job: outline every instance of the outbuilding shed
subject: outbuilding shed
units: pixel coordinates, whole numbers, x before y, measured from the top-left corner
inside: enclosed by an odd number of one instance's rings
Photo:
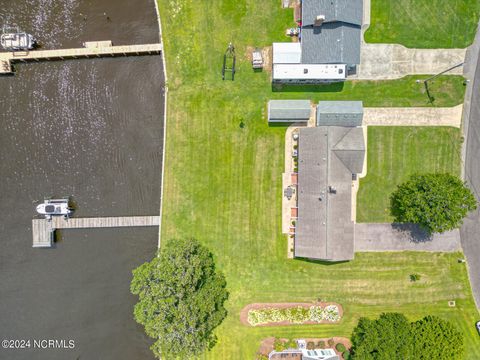
[[[311,108],[311,104],[309,100],[270,100],[268,104],[268,122],[306,122],[310,119],[312,110]]]
[[[317,108],[317,112],[316,116],[317,126],[333,126],[356,127],[362,125],[363,117],[363,105],[362,101],[319,101]]]

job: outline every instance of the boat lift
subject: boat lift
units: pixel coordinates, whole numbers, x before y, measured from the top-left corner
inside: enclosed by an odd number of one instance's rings
[[[232,82],[234,80],[235,72],[235,65],[236,61],[235,50],[233,44],[230,42],[228,47],[224,55],[222,73],[222,79],[225,80],[225,73],[227,72],[231,72],[231,78]]]

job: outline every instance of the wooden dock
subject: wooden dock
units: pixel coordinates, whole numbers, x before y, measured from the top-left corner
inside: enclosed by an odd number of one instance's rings
[[[107,228],[128,227],[136,227],[159,226],[160,222],[160,216],[143,216],[121,217],[103,217],[81,218],[70,218],[66,219],[61,216],[54,217],[50,220],[44,219],[33,219],[32,221],[33,247],[50,247],[53,245],[54,235],[56,230],[65,229]]]
[[[12,73],[12,64],[16,62],[33,62],[63,60],[71,59],[92,58],[138,55],[151,55],[160,54],[163,49],[162,43],[151,44],[114,46],[111,41],[99,41],[95,42],[85,42],[81,48],[50,50],[17,51],[11,52],[0,52],[0,74],[5,74]]]

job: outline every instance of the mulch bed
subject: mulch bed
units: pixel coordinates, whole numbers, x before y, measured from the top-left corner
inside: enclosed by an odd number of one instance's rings
[[[299,306],[305,308],[309,308],[312,306],[320,306],[323,308],[329,305],[336,305],[339,310],[340,319],[338,321],[334,322],[326,320],[323,320],[319,322],[313,321],[307,321],[300,324],[288,321],[276,322],[255,325],[255,327],[283,326],[287,325],[320,324],[327,323],[331,324],[338,323],[342,319],[343,315],[343,308],[340,304],[332,302],[316,302],[314,303],[253,303],[246,306],[241,310],[240,315],[240,320],[243,325],[249,326],[253,326],[248,323],[248,312],[251,310],[258,310],[268,308],[274,308],[281,309]]]
[[[335,350],[336,354],[340,356],[341,359],[343,359],[342,354],[337,351],[335,347],[338,343],[341,343],[350,351],[352,345],[350,339],[343,337],[334,337],[330,338],[301,338],[308,343],[313,341],[316,345],[320,341],[324,341],[326,348],[330,348],[328,345],[328,340],[333,339],[335,344],[332,348]],[[269,337],[262,341],[258,352],[264,355],[268,356],[270,352],[274,350],[273,346],[275,339],[274,337]],[[287,341],[289,339],[283,338],[279,339],[283,341]]]

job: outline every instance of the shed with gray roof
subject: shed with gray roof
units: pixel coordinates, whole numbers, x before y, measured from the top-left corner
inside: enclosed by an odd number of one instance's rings
[[[352,175],[362,172],[365,156],[365,145],[362,127],[321,126],[313,128],[303,128],[299,130],[298,157],[299,162],[298,171],[297,199],[298,203],[298,218],[296,224],[294,248],[294,256],[331,261],[342,261],[354,259],[354,223],[351,218],[352,208]]]
[[[310,119],[312,110],[310,100],[270,100],[268,104],[268,122],[306,122]]]
[[[320,101],[317,106],[316,119],[317,126],[341,126],[354,127],[362,125],[363,117],[363,101]]]

